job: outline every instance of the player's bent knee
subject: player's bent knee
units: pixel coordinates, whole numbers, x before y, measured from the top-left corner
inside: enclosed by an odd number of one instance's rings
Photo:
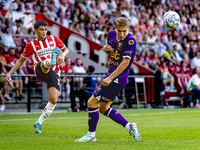
[[[99,107],[99,111],[102,115],[103,114],[107,111],[103,108]]]
[[[93,96],[91,96],[87,103],[87,106],[91,108],[94,108],[98,106],[99,101]]]
[[[49,99],[49,102],[54,105],[57,103],[57,98],[56,100],[54,99]]]

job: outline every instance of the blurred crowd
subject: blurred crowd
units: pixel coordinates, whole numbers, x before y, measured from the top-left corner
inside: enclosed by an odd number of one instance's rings
[[[128,0],[53,0],[7,0],[0,2],[0,9],[9,10],[13,10],[24,13],[26,12],[33,13],[42,13],[52,20],[82,35],[99,44],[103,45],[107,44],[107,34],[109,31],[114,29],[114,22],[117,17],[123,16],[128,18],[131,23],[130,34],[131,32],[138,42],[136,50],[136,56],[135,60],[147,67],[152,67],[150,60],[156,59],[156,62],[160,64],[163,56],[165,62],[172,61],[176,64],[185,61],[187,64],[192,62],[192,60],[195,56],[196,52],[200,50],[200,12],[198,0],[149,0],[145,1],[137,0],[132,1]],[[163,25],[162,16],[169,10],[178,12],[181,18],[180,24],[175,30],[170,30]],[[6,33],[23,34],[21,28],[21,20],[17,20],[15,28],[9,25],[10,20],[7,18],[4,24],[1,19],[0,22],[1,32]],[[5,36],[0,39],[8,46],[17,46],[26,44],[16,37],[12,40],[6,40],[13,38]],[[172,52],[175,57],[171,58],[167,57],[172,55]],[[192,67],[195,68],[195,63],[192,63]],[[4,42],[9,41],[9,44]]]

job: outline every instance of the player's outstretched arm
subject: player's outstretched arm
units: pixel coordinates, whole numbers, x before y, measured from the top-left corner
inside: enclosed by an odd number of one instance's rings
[[[103,48],[104,52],[108,54],[110,54],[111,51],[115,51],[114,50],[110,45],[105,45]]]
[[[12,68],[7,74],[6,80],[9,82],[11,81],[11,76],[15,71],[19,69],[22,64],[23,64],[26,59],[27,58],[21,57],[20,58],[17,62],[16,62]]]

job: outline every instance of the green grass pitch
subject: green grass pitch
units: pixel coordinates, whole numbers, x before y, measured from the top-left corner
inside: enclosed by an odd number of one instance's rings
[[[136,122],[142,138],[142,142],[136,142],[122,126],[117,124],[110,119],[100,114],[100,117],[96,133],[97,142],[79,143],[73,142],[77,139],[86,134],[88,129],[87,122],[87,112],[61,113],[52,113],[48,119],[42,124],[42,134],[36,134],[33,125],[40,115],[41,114],[10,114],[0,115],[0,149],[3,150],[43,150],[105,150],[176,150],[195,150],[200,149],[200,109],[191,108],[189,109],[180,108],[178,109],[166,109],[120,110],[118,111],[130,122]]]

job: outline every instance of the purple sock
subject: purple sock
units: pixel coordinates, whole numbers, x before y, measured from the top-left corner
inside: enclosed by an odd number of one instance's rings
[[[99,108],[98,107],[96,108],[88,108],[88,119],[89,131],[91,132],[95,132],[96,130],[97,125],[99,118]]]
[[[112,108],[109,108],[104,114],[104,115],[109,117],[114,121],[117,123],[121,124],[124,128],[128,122],[118,111]]]

